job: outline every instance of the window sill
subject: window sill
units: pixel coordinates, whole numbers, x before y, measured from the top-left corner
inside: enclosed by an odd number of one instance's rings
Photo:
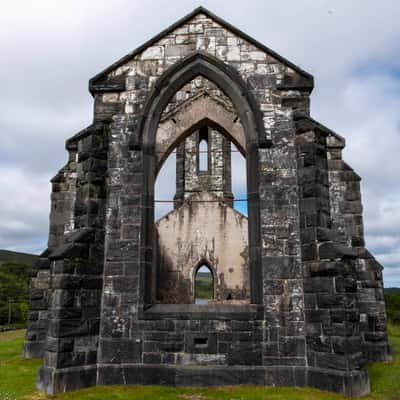
[[[195,304],[155,304],[143,311],[142,319],[152,319],[156,320],[161,319],[178,319],[183,320],[190,319],[205,320],[253,320],[262,319],[264,309],[262,305],[252,304],[207,304],[203,305]]]

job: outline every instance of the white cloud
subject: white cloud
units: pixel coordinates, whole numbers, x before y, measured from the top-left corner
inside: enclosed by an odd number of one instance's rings
[[[0,167],[0,186],[2,189],[2,195],[0,198],[0,248],[5,248],[39,252],[46,247],[50,201],[50,191],[49,176],[33,174],[16,168]]]
[[[398,236],[388,236],[390,235],[383,236],[385,235],[379,236],[369,235],[367,238],[367,243],[369,247],[371,250],[376,249],[390,249],[395,247],[400,248],[400,235]]]
[[[384,286],[387,287],[400,287],[400,267],[394,267],[392,268],[386,268],[383,272]]]

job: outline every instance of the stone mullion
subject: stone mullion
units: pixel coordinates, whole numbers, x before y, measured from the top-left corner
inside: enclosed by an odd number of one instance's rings
[[[208,156],[209,162],[208,181],[204,189],[211,191],[219,197],[223,196],[224,185],[223,170],[224,167],[223,162],[223,150],[222,146],[223,136],[217,131],[213,129],[209,129],[209,147],[208,145],[209,152]]]
[[[192,193],[201,191],[201,181],[198,172],[198,139],[198,131],[184,140],[184,149],[185,155],[183,164],[184,166],[184,173],[185,177],[184,184],[184,197],[185,199],[191,195]]]
[[[223,182],[224,198],[226,203],[233,207],[234,205],[233,201],[232,184],[232,166],[231,147],[231,143],[227,137],[222,136],[223,143],[222,144],[222,149],[224,161],[223,162],[224,167],[223,176]]]
[[[185,140],[177,145],[176,152],[176,192],[174,198],[174,208],[177,209],[182,205],[185,188],[185,164],[184,166],[185,160]]]

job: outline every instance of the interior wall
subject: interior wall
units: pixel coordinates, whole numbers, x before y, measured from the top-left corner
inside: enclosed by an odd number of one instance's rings
[[[194,303],[194,283],[195,273],[199,264],[206,263],[213,270],[215,278],[215,301],[225,301],[229,296],[234,300],[249,300],[248,237],[248,221],[246,217],[222,202],[218,202],[218,197],[206,192],[201,192],[192,196],[189,202],[185,202],[182,206],[166,215],[156,223],[157,241],[158,287],[158,301],[165,303]],[[208,201],[203,203],[198,201]]]

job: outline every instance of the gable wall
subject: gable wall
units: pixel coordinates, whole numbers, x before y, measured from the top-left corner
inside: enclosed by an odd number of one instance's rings
[[[230,293],[233,300],[244,300],[249,298],[248,240],[248,227],[247,218],[230,207],[218,202],[210,203],[205,204],[199,203],[185,203],[179,208],[168,214],[156,223],[158,242],[159,286],[158,291],[162,302],[192,303],[194,290],[193,285],[196,268],[205,261],[214,271],[215,300],[225,300]],[[205,193],[201,193],[191,196],[191,200],[199,201],[203,200],[208,201],[216,200],[215,196]]]
[[[126,90],[120,93],[95,94],[95,116],[103,118],[108,109],[113,116],[110,127],[108,182],[108,204],[107,209],[105,271],[104,284],[107,295],[103,305],[103,326],[101,336],[99,362],[111,362],[113,350],[120,346],[121,340],[113,337],[114,331],[123,337],[127,345],[137,346],[135,341],[141,333],[130,328],[143,302],[144,269],[139,265],[140,243],[140,235],[143,213],[140,189],[143,181],[141,138],[137,136],[144,103],[158,78],[169,67],[197,50],[205,51],[222,60],[237,70],[247,84],[263,115],[264,132],[259,132],[262,139],[271,138],[274,146],[259,149],[259,170],[261,175],[259,186],[261,232],[263,239],[260,248],[248,249],[261,255],[264,280],[259,282],[265,306],[265,315],[269,322],[263,333],[267,346],[253,343],[252,351],[259,352],[265,363],[274,363],[277,359],[283,365],[305,365],[304,323],[298,198],[297,185],[297,168],[294,125],[292,119],[292,109],[296,108],[308,113],[308,93],[298,90],[277,88],[282,82],[296,74],[289,68],[230,32],[206,16],[199,14],[191,21],[181,26],[110,74],[113,78],[126,74]],[[124,362],[138,362],[143,355],[139,351],[127,356]],[[120,317],[114,324],[112,316],[116,311]],[[132,141],[138,144],[137,149],[129,146]]]

